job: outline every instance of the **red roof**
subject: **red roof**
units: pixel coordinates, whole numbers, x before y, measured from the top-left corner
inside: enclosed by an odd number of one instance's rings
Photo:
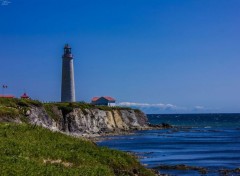
[[[103,97],[104,98],[108,100],[109,101],[115,101],[115,99],[109,96],[103,96]],[[93,96],[92,101],[96,101],[101,98],[102,98],[102,97],[94,97]]]
[[[100,97],[94,97],[93,96],[92,101],[97,101]]]
[[[115,101],[115,99],[111,97],[107,96],[104,96],[104,98],[110,101]]]
[[[14,98],[14,95],[0,95],[0,98]]]
[[[23,98],[29,98],[29,96],[25,93],[20,97]]]

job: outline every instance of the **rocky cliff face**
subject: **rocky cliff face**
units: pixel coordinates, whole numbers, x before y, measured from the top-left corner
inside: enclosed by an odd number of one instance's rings
[[[101,110],[96,108],[94,109],[88,109],[74,108],[69,112],[67,113],[55,106],[51,106],[51,109],[46,110],[44,107],[31,107],[26,113],[26,117],[31,124],[35,124],[52,130],[59,131],[75,135],[100,134],[112,133],[116,133],[138,129],[138,130],[147,128],[148,127],[147,123],[147,119],[145,114],[139,111],[133,110]]]

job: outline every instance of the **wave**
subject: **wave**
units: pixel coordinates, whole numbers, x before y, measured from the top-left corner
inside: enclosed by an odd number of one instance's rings
[[[205,126],[207,127],[203,127],[206,128],[213,128],[210,126]]]

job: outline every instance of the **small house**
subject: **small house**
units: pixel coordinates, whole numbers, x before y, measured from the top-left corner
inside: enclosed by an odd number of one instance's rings
[[[103,96],[101,97],[96,97],[92,98],[92,102],[90,102],[94,105],[100,105],[111,106],[115,106],[115,104],[116,100],[114,98],[107,96]]]
[[[21,99],[30,99],[30,98],[25,92],[21,97]]]
[[[14,95],[0,95],[0,98],[11,98],[9,99],[14,98],[15,98]]]

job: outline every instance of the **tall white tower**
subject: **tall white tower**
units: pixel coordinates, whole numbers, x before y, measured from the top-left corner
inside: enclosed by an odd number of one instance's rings
[[[74,74],[73,57],[73,56],[71,53],[71,48],[67,43],[64,48],[64,53],[62,57],[62,80],[61,97],[61,102],[75,102],[75,89]]]

